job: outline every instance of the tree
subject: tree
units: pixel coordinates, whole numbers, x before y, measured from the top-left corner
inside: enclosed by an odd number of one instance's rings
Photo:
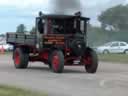
[[[21,33],[25,33],[26,31],[27,33],[26,28],[24,24],[21,24],[17,26],[17,28],[16,32]]]
[[[128,13],[128,5],[117,5],[117,6],[110,8],[103,12],[102,13],[98,18],[98,19],[101,23],[102,29],[105,29],[103,30],[104,34],[108,34],[108,38],[109,40],[124,41],[128,42],[128,37],[127,39],[128,33],[128,17],[127,19]]]
[[[128,16],[127,18],[128,14],[128,5],[117,5],[117,6],[110,8],[103,12],[102,13],[98,18],[98,19],[101,23],[101,25],[103,29],[107,29],[113,31],[119,32],[120,31],[124,31],[128,30]]]
[[[35,26],[34,28],[33,26],[32,29],[30,31],[31,34],[35,34],[36,30]]]
[[[0,37],[6,37],[6,35],[4,34],[0,34]]]
[[[104,44],[105,43],[111,41],[112,38],[111,37],[109,34],[109,32],[104,32],[104,30],[99,27],[96,27],[89,24],[87,30],[88,28],[87,33],[87,40],[88,46],[93,47]]]

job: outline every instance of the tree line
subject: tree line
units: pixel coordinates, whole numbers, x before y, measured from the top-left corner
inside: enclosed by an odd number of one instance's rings
[[[98,20],[101,24],[101,26],[99,27],[89,26],[88,31],[89,44],[91,44],[91,46],[95,46],[100,45],[107,42],[114,41],[123,41],[128,42],[128,5],[119,5],[115,6],[111,8],[109,8],[101,13],[97,18]]]
[[[23,24],[21,24],[17,26],[16,31],[18,33],[27,33],[28,32],[33,34],[36,30],[36,28],[35,27],[31,27],[33,28],[29,31],[27,31],[27,29],[25,25]]]

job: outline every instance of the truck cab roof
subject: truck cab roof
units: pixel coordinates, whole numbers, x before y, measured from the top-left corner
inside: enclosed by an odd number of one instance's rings
[[[78,16],[72,15],[65,15],[53,14],[46,14],[48,15],[43,15],[40,17],[36,17],[38,18],[51,19],[73,19],[77,17]],[[80,17],[81,19],[90,20],[90,18],[86,17]]]

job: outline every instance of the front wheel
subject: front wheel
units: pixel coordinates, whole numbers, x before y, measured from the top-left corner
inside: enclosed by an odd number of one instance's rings
[[[82,63],[84,64],[85,68],[88,73],[96,73],[98,65],[98,58],[96,52],[91,49],[92,48],[87,48],[87,50],[85,52],[84,56],[82,58]]]
[[[128,49],[123,52],[126,54],[128,54]]]
[[[15,67],[18,69],[22,69],[27,68],[29,59],[29,54],[25,52],[24,51],[22,48],[16,48],[13,53],[13,58]]]
[[[53,50],[53,51],[50,56],[50,62],[49,62],[51,66],[51,70],[56,73],[62,73],[64,68],[64,56],[62,52],[63,51],[57,50]]]

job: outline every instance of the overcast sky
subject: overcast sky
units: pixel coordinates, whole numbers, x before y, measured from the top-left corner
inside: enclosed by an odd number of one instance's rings
[[[26,25],[28,30],[30,30],[33,25],[34,27],[35,18],[40,10],[45,13],[56,13],[52,9],[57,5],[54,2],[54,0],[0,0],[0,33],[9,32],[15,32],[17,24],[22,24],[22,23]],[[97,22],[97,17],[101,12],[110,7],[120,4],[127,4],[128,0],[79,0],[80,2],[80,9],[78,6],[77,8],[72,10],[72,11],[66,7],[68,12],[69,13],[73,14],[76,11],[81,10],[83,12],[83,16],[87,16],[91,18],[91,23],[94,25],[99,25],[98,20]],[[76,6],[72,6],[72,8],[74,7]],[[63,9],[62,10],[63,12]]]

